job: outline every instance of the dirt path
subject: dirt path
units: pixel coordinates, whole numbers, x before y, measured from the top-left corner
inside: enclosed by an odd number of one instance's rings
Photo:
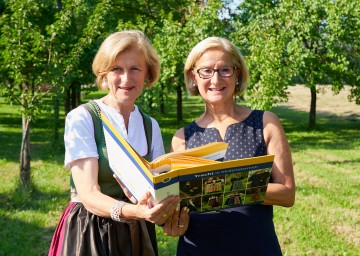
[[[320,93],[318,93],[317,100],[317,116],[326,117],[345,119],[358,120],[360,121],[360,105],[357,105],[353,102],[349,102],[348,98],[347,98],[350,93],[350,87],[346,86],[338,95],[334,95],[329,86],[319,86]],[[285,106],[299,110],[309,112],[310,108],[310,89],[305,87],[301,85],[293,86],[288,88],[289,96],[289,101],[288,102],[277,104],[280,106]]]

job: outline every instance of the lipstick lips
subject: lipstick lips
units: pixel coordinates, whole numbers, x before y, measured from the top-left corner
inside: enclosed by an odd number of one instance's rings
[[[129,91],[133,89],[134,88],[136,87],[134,86],[128,87],[118,86],[119,89]]]
[[[220,88],[210,88],[207,90],[214,91],[222,91],[226,88],[224,87]]]

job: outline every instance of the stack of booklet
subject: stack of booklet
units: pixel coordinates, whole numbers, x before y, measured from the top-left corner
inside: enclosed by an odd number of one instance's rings
[[[274,155],[270,155],[220,162],[224,158],[228,145],[224,142],[215,142],[196,148],[165,154],[149,162],[139,155],[117,131],[106,117],[101,114],[110,167],[114,173],[126,187],[137,201],[149,190],[153,197],[153,203],[155,204],[170,195],[180,195],[182,199],[180,205],[189,207],[190,211],[201,212],[212,211],[232,207],[263,202],[271,173]]]

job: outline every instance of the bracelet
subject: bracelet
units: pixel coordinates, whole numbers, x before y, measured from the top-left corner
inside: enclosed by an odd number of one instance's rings
[[[110,211],[111,219],[115,221],[122,222],[126,222],[125,220],[121,218],[122,214],[122,207],[128,203],[121,201],[119,201],[113,205]]]

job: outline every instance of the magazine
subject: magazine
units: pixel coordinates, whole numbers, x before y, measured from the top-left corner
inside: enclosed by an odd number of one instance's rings
[[[221,162],[225,155],[228,144],[224,142],[215,142],[199,147],[182,151],[165,154],[149,162],[138,154],[113,126],[107,118],[101,113],[102,120],[110,167],[114,173],[126,187],[137,201],[149,190],[152,195],[153,203],[155,204],[170,195],[180,195],[182,199],[180,205],[189,207],[190,211],[202,212],[218,210],[225,208],[250,204],[263,203],[272,168],[274,155],[269,155]]]

